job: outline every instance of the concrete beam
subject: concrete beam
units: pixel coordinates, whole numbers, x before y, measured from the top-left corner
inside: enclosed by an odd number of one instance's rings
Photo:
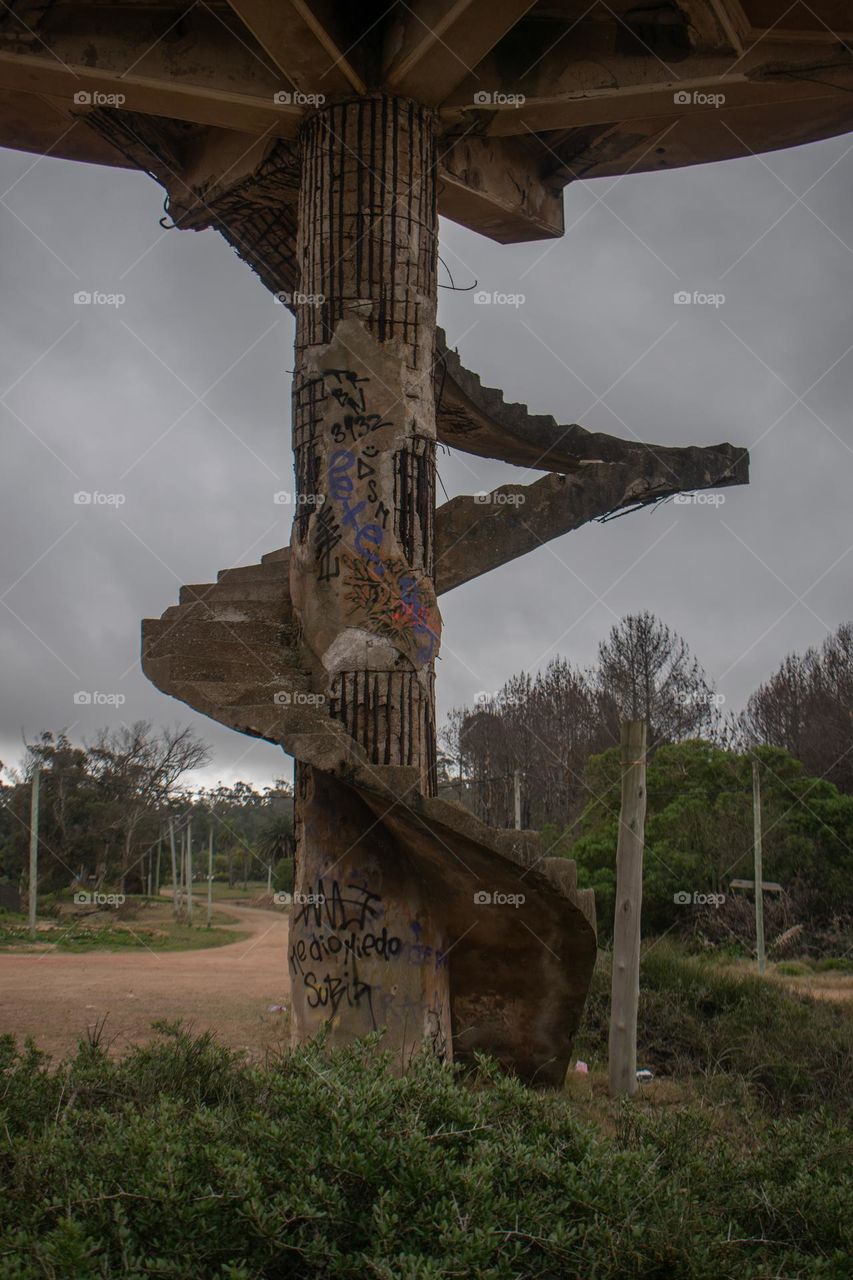
[[[110,144],[91,129],[83,119],[75,119],[70,110],[68,102],[44,96],[0,88],[0,146],[33,154],[53,156],[85,163],[131,168],[131,162],[122,157]]]
[[[405,94],[432,105],[440,104],[453,89],[470,75],[476,76],[476,66],[534,4],[536,0],[412,0],[411,4],[399,6],[386,35],[383,73],[385,85],[392,92]]]
[[[806,3],[780,5],[778,0],[715,0],[724,5],[732,17],[747,32],[746,39],[749,44],[760,38],[771,40],[795,40],[826,44],[853,40],[853,12],[848,0],[810,0]]]
[[[543,180],[543,154],[521,139],[489,139],[469,134],[459,139],[449,139],[441,154],[439,214],[501,243],[515,243],[562,237],[564,230],[562,183]]]
[[[491,136],[510,136],[611,123],[623,124],[656,116],[690,119],[703,114],[712,120],[720,111],[714,95],[723,94],[726,110],[751,108],[794,101],[804,104],[834,97],[848,100],[853,83],[853,56],[843,47],[821,49],[805,44],[769,45],[763,41],[737,60],[730,53],[693,55],[675,70],[655,57],[621,57],[591,43],[576,51],[562,41],[531,67],[523,57],[513,61],[503,52],[491,56],[443,103],[442,116],[458,125],[479,118],[481,131]],[[475,94],[489,94],[489,103],[476,105]],[[853,127],[852,106],[847,115]]]
[[[259,134],[269,131],[274,136],[288,138],[296,136],[305,109],[297,104],[280,104],[273,100],[275,80],[266,90],[257,86],[249,92],[237,92],[207,84],[175,79],[168,76],[152,77],[131,71],[122,74],[115,70],[58,60],[48,55],[19,54],[0,49],[0,87],[6,91],[49,96],[65,104],[77,114],[84,115],[95,107],[117,105],[123,110]]]
[[[228,0],[230,6],[283,74],[302,94],[327,96],[349,91],[364,95],[366,86],[352,56],[352,41],[344,31],[341,7],[324,0],[312,0],[311,4],[300,0]]]

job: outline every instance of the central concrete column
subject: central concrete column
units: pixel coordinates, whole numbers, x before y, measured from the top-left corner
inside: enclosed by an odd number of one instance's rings
[[[325,698],[328,713],[359,743],[372,767],[407,766],[415,771],[414,791],[435,794],[434,668],[441,628],[433,581],[436,435],[433,370],[435,335],[437,238],[435,133],[432,114],[412,101],[376,95],[319,110],[303,127],[297,252],[301,275],[297,314],[293,425],[298,505],[292,541],[291,596],[313,666],[311,687]],[[346,784],[305,764],[297,767],[297,855],[290,953],[295,1040],[303,1041],[327,1025],[332,1042],[343,1042],[381,1027],[402,1068],[426,1039],[445,1056],[450,1052],[447,939],[405,851]]]

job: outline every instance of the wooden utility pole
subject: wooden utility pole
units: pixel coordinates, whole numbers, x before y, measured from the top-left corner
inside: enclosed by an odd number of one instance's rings
[[[520,770],[516,768],[513,775],[514,793],[514,826],[516,830],[521,830],[521,777]]]
[[[169,817],[169,832],[171,855],[173,898],[173,915],[177,920],[179,913],[179,890],[178,881],[177,858],[174,824],[174,818],[171,814]]]
[[[154,888],[154,896],[159,898],[160,888],[161,858],[162,850],[162,826],[161,824],[158,837],[156,865]]]
[[[208,862],[208,882],[207,905],[207,918],[206,920],[207,928],[211,927],[213,907],[213,848],[214,844],[213,825],[213,818],[211,814],[209,837]]]
[[[617,850],[616,889],[609,1043],[609,1088],[612,1096],[632,1096],[636,1091],[636,1049],[639,977],[644,831],[646,804],[646,724],[641,721],[627,721],[621,727],[622,794]]]
[[[192,924],[193,915],[192,876],[192,820],[190,816],[187,821],[186,840],[186,870],[185,879],[187,920],[188,924]]]
[[[30,827],[28,898],[29,921],[29,930],[32,937],[36,937],[38,856],[39,822],[40,767],[36,765],[33,771],[31,786],[31,804]]]
[[[763,906],[763,859],[761,802],[759,761],[753,757],[752,764],[754,835],[754,884],[757,962],[759,976],[765,973],[765,948]]]

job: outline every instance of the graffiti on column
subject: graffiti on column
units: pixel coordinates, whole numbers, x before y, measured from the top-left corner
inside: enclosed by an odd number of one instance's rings
[[[393,1010],[400,1013],[409,997],[404,992],[397,998],[397,988],[368,982],[358,973],[358,961],[398,962],[439,972],[447,968],[447,954],[440,948],[425,944],[421,939],[422,927],[417,919],[410,922],[412,940],[406,941],[381,922],[387,913],[382,896],[357,883],[328,882],[319,877],[309,893],[300,895],[292,923],[293,931],[304,930],[305,936],[297,938],[290,947],[290,966],[294,984],[302,984],[308,1008],[325,1011],[330,1020],[344,1003],[349,1008],[367,1007],[373,1029],[377,1029]]]
[[[324,1010],[331,1019],[343,1003],[350,1008],[367,1007],[374,1030],[377,1025],[373,1002],[373,985],[359,977],[358,960],[394,961],[402,951],[402,940],[378,923],[384,914],[381,896],[357,884],[342,884],[334,879],[328,886],[321,877],[293,917],[293,926],[310,930],[308,936],[297,939],[290,948],[290,967],[294,980],[303,984],[309,1009]]]
[[[346,600],[353,614],[363,618],[379,632],[402,645],[413,637],[418,662],[428,662],[433,656],[437,641],[437,619],[429,603],[424,601],[412,566],[386,548],[390,510],[380,497],[377,463],[381,449],[369,439],[377,430],[394,425],[379,413],[370,412],[367,392],[370,379],[346,368],[324,370],[319,378],[342,411],[328,427],[333,447],[325,465],[329,500],[323,504],[314,523],[313,546],[317,582],[327,582],[344,574],[347,585]]]

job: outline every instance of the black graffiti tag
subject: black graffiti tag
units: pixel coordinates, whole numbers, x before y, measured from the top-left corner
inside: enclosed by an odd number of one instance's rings
[[[400,955],[403,945],[401,938],[389,933],[387,926],[374,924],[384,913],[380,895],[360,885],[333,880],[329,885],[320,877],[309,893],[304,894],[302,904],[294,919],[294,926],[313,927],[309,936],[295,939],[290,948],[289,961],[294,980],[301,979],[309,1008],[323,1010],[332,1019],[343,1002],[351,1009],[367,1003],[372,1027],[376,1026],[373,1005],[374,986],[358,977],[358,961],[393,961]],[[323,971],[320,966],[339,966],[338,972]]]
[[[351,883],[342,887],[339,881],[333,880],[328,891],[323,878],[318,878],[316,886],[303,896],[307,899],[293,919],[296,925],[306,925],[310,922],[316,927],[323,925],[334,931],[350,929],[364,930],[367,921],[379,918],[384,911],[377,904],[381,903],[381,897],[360,885]]]
[[[314,973],[310,972],[304,976],[304,983],[309,992],[307,999],[308,1007],[314,1009],[328,1009],[330,1018],[334,1016],[344,998],[349,1008],[360,1007],[362,1000],[366,1000],[370,1010],[371,1020],[375,1028],[372,1004],[372,988],[370,984],[361,981],[357,978],[342,978],[327,974],[319,981]]]

